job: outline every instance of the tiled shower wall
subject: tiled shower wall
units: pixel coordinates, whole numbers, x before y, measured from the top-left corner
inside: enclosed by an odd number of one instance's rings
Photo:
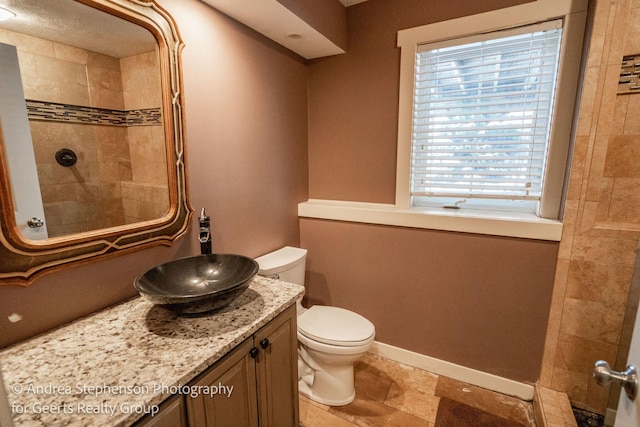
[[[163,126],[131,126],[127,127],[132,173],[132,180],[122,184],[122,194],[125,222],[129,223],[159,218],[167,213],[169,206],[167,186],[167,173],[164,130]],[[128,111],[145,109],[154,106],[162,106],[161,89],[158,58],[156,51],[148,53],[121,59],[120,64],[122,75],[124,105]]]
[[[17,46],[25,95],[28,100],[56,103],[47,107],[40,102],[30,103],[30,125],[46,219],[49,237],[113,226],[161,217],[168,211],[168,201],[164,133],[160,115],[161,97],[158,56],[155,52],[119,59],[27,35],[0,30],[0,41]],[[62,148],[72,149],[78,156],[78,162],[72,167],[63,167],[55,162],[55,152]],[[74,106],[90,107],[78,113]]]
[[[591,375],[596,360],[605,359],[619,370],[624,369],[638,297],[633,289],[639,285],[632,280],[640,234],[640,110],[640,94],[617,94],[622,57],[640,53],[640,0],[597,0],[591,2],[593,23],[581,100],[564,222],[564,228],[559,254],[540,385],[567,393],[574,406],[604,414],[607,407],[616,408],[618,393],[596,385]]]

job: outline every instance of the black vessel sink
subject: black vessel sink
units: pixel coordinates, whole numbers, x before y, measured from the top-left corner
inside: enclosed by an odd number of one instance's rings
[[[227,305],[239,295],[246,290],[251,280],[257,273],[259,268],[256,261],[244,256],[232,254],[213,254],[189,257],[169,262],[153,268],[137,277],[134,282],[134,286],[144,298],[155,304],[164,306],[180,314],[194,314],[207,312],[219,309]]]

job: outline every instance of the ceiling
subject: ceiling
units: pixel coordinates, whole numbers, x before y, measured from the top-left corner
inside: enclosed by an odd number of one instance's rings
[[[231,17],[307,59],[345,53],[342,49],[278,1],[274,0],[201,0],[223,13]]]
[[[201,0],[227,15],[244,24],[307,59],[335,55],[345,53],[343,49],[291,11],[277,0]],[[339,0],[346,7],[363,2],[367,0]]]

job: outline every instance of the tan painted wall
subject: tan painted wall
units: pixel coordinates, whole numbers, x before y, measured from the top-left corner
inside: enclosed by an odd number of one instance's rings
[[[378,329],[377,339],[382,342],[513,379],[534,382],[539,378],[558,244],[538,241],[303,219],[301,223],[301,244],[309,250],[309,302],[342,305],[370,317]],[[456,8],[446,1],[423,2],[414,0],[382,1],[372,0],[348,8],[348,52],[344,55],[314,60],[309,67],[309,192],[311,198],[387,203],[395,203],[395,181],[399,72],[399,50],[396,46],[397,30],[525,2],[520,1],[456,2]]]
[[[395,227],[302,219],[301,224],[301,244],[309,250],[306,300],[305,305],[324,304],[346,307],[360,313],[371,320],[376,327],[376,340],[443,360],[516,380],[535,381],[539,374],[557,250],[556,243]]]
[[[285,245],[299,245],[299,230],[296,204],[307,199],[307,73],[305,65],[299,58],[196,0],[163,0],[159,2],[174,16],[186,46],[183,52],[183,64],[186,122],[186,149],[189,191],[194,209],[205,206],[212,219],[214,250],[256,256]],[[28,288],[0,286],[0,346],[7,345],[135,295],[132,285],[135,276],[161,262],[199,252],[195,229],[172,248],[159,248],[122,256],[45,276]],[[21,315],[22,321],[11,323],[7,318],[14,313]]]

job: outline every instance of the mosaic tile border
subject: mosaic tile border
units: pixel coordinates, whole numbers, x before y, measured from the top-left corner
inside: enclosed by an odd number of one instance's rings
[[[640,93],[640,54],[624,56],[622,60],[617,93],[619,94],[636,93]]]
[[[124,111],[81,106],[32,100],[26,100],[28,116],[29,120],[50,121],[81,124],[124,126],[157,126],[162,124],[162,117],[160,108],[155,108],[131,110]]]

